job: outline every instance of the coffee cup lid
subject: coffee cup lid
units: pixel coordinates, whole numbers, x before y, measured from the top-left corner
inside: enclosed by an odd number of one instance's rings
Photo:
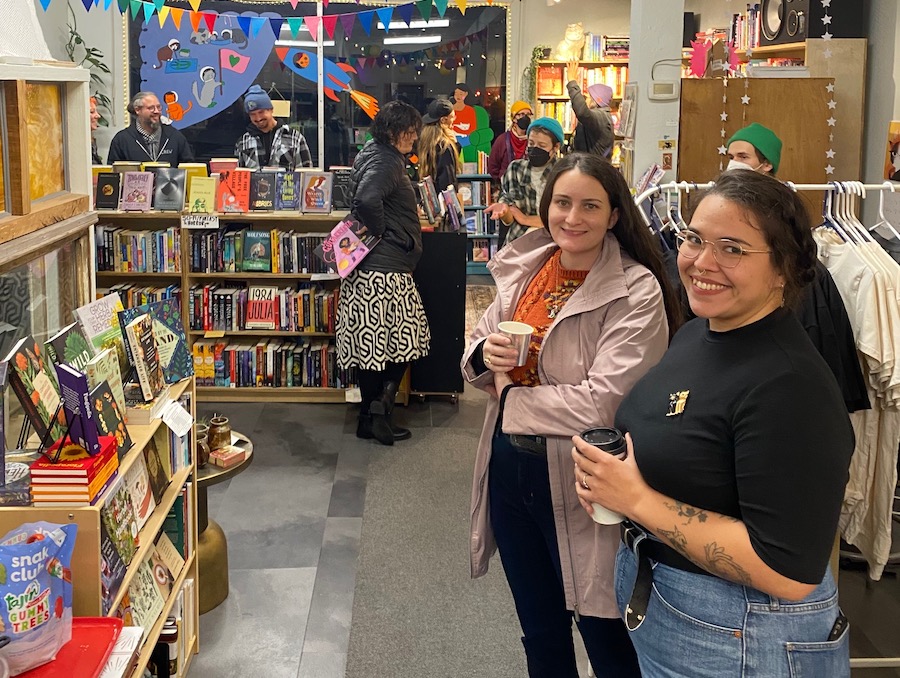
[[[624,444],[624,438],[619,430],[614,428],[606,427],[597,427],[584,432],[580,435],[585,441],[605,451],[611,451],[620,449]]]

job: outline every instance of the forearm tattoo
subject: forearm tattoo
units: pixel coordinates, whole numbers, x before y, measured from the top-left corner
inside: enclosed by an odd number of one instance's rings
[[[658,535],[666,540],[671,547],[678,552],[687,557],[689,557],[687,550],[687,537],[679,530],[677,526],[673,526],[672,531],[659,529]]]
[[[723,548],[718,546],[716,542],[712,542],[705,546],[705,561],[698,563],[708,571],[727,580],[749,586],[752,586],[752,579],[749,573],[734,560]]]
[[[678,516],[688,519],[682,524],[686,525],[690,524],[695,517],[701,524],[708,519],[708,514],[704,511],[683,502],[675,501],[673,505],[667,502],[664,505],[671,510],[676,512]]]

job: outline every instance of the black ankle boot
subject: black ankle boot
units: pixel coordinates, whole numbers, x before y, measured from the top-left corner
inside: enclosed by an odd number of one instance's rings
[[[373,438],[372,427],[372,418],[371,414],[361,412],[358,417],[358,423],[356,433],[356,437],[363,439],[369,439]]]
[[[372,433],[375,439],[385,445],[393,445],[395,440],[404,440],[411,437],[411,432],[407,429],[393,425],[391,419],[395,398],[400,385],[396,382],[389,381],[385,383],[381,396],[371,403],[369,410],[372,420]]]

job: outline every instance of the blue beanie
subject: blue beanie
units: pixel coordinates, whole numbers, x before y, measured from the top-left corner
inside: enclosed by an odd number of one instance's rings
[[[562,126],[556,119],[549,117],[540,117],[533,121],[528,127],[527,132],[529,133],[536,128],[541,128],[542,130],[547,132],[556,139],[558,143],[563,143],[564,139],[564,134]]]
[[[244,104],[245,112],[249,114],[252,111],[262,109],[273,109],[273,105],[271,100],[267,93],[263,91],[259,85],[252,85],[244,96]]]

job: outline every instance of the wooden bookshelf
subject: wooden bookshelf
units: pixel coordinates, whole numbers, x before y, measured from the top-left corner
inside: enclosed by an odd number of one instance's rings
[[[341,389],[310,387],[230,387],[202,386],[197,388],[198,397],[202,400],[217,402],[292,402],[315,403],[346,403],[345,391]],[[397,402],[401,402],[400,395]]]
[[[765,58],[782,58],[805,59],[807,46],[805,41],[801,42],[786,43],[773,45],[759,46],[753,48],[749,50],[736,50],[737,54],[743,63],[751,59],[760,57]]]

